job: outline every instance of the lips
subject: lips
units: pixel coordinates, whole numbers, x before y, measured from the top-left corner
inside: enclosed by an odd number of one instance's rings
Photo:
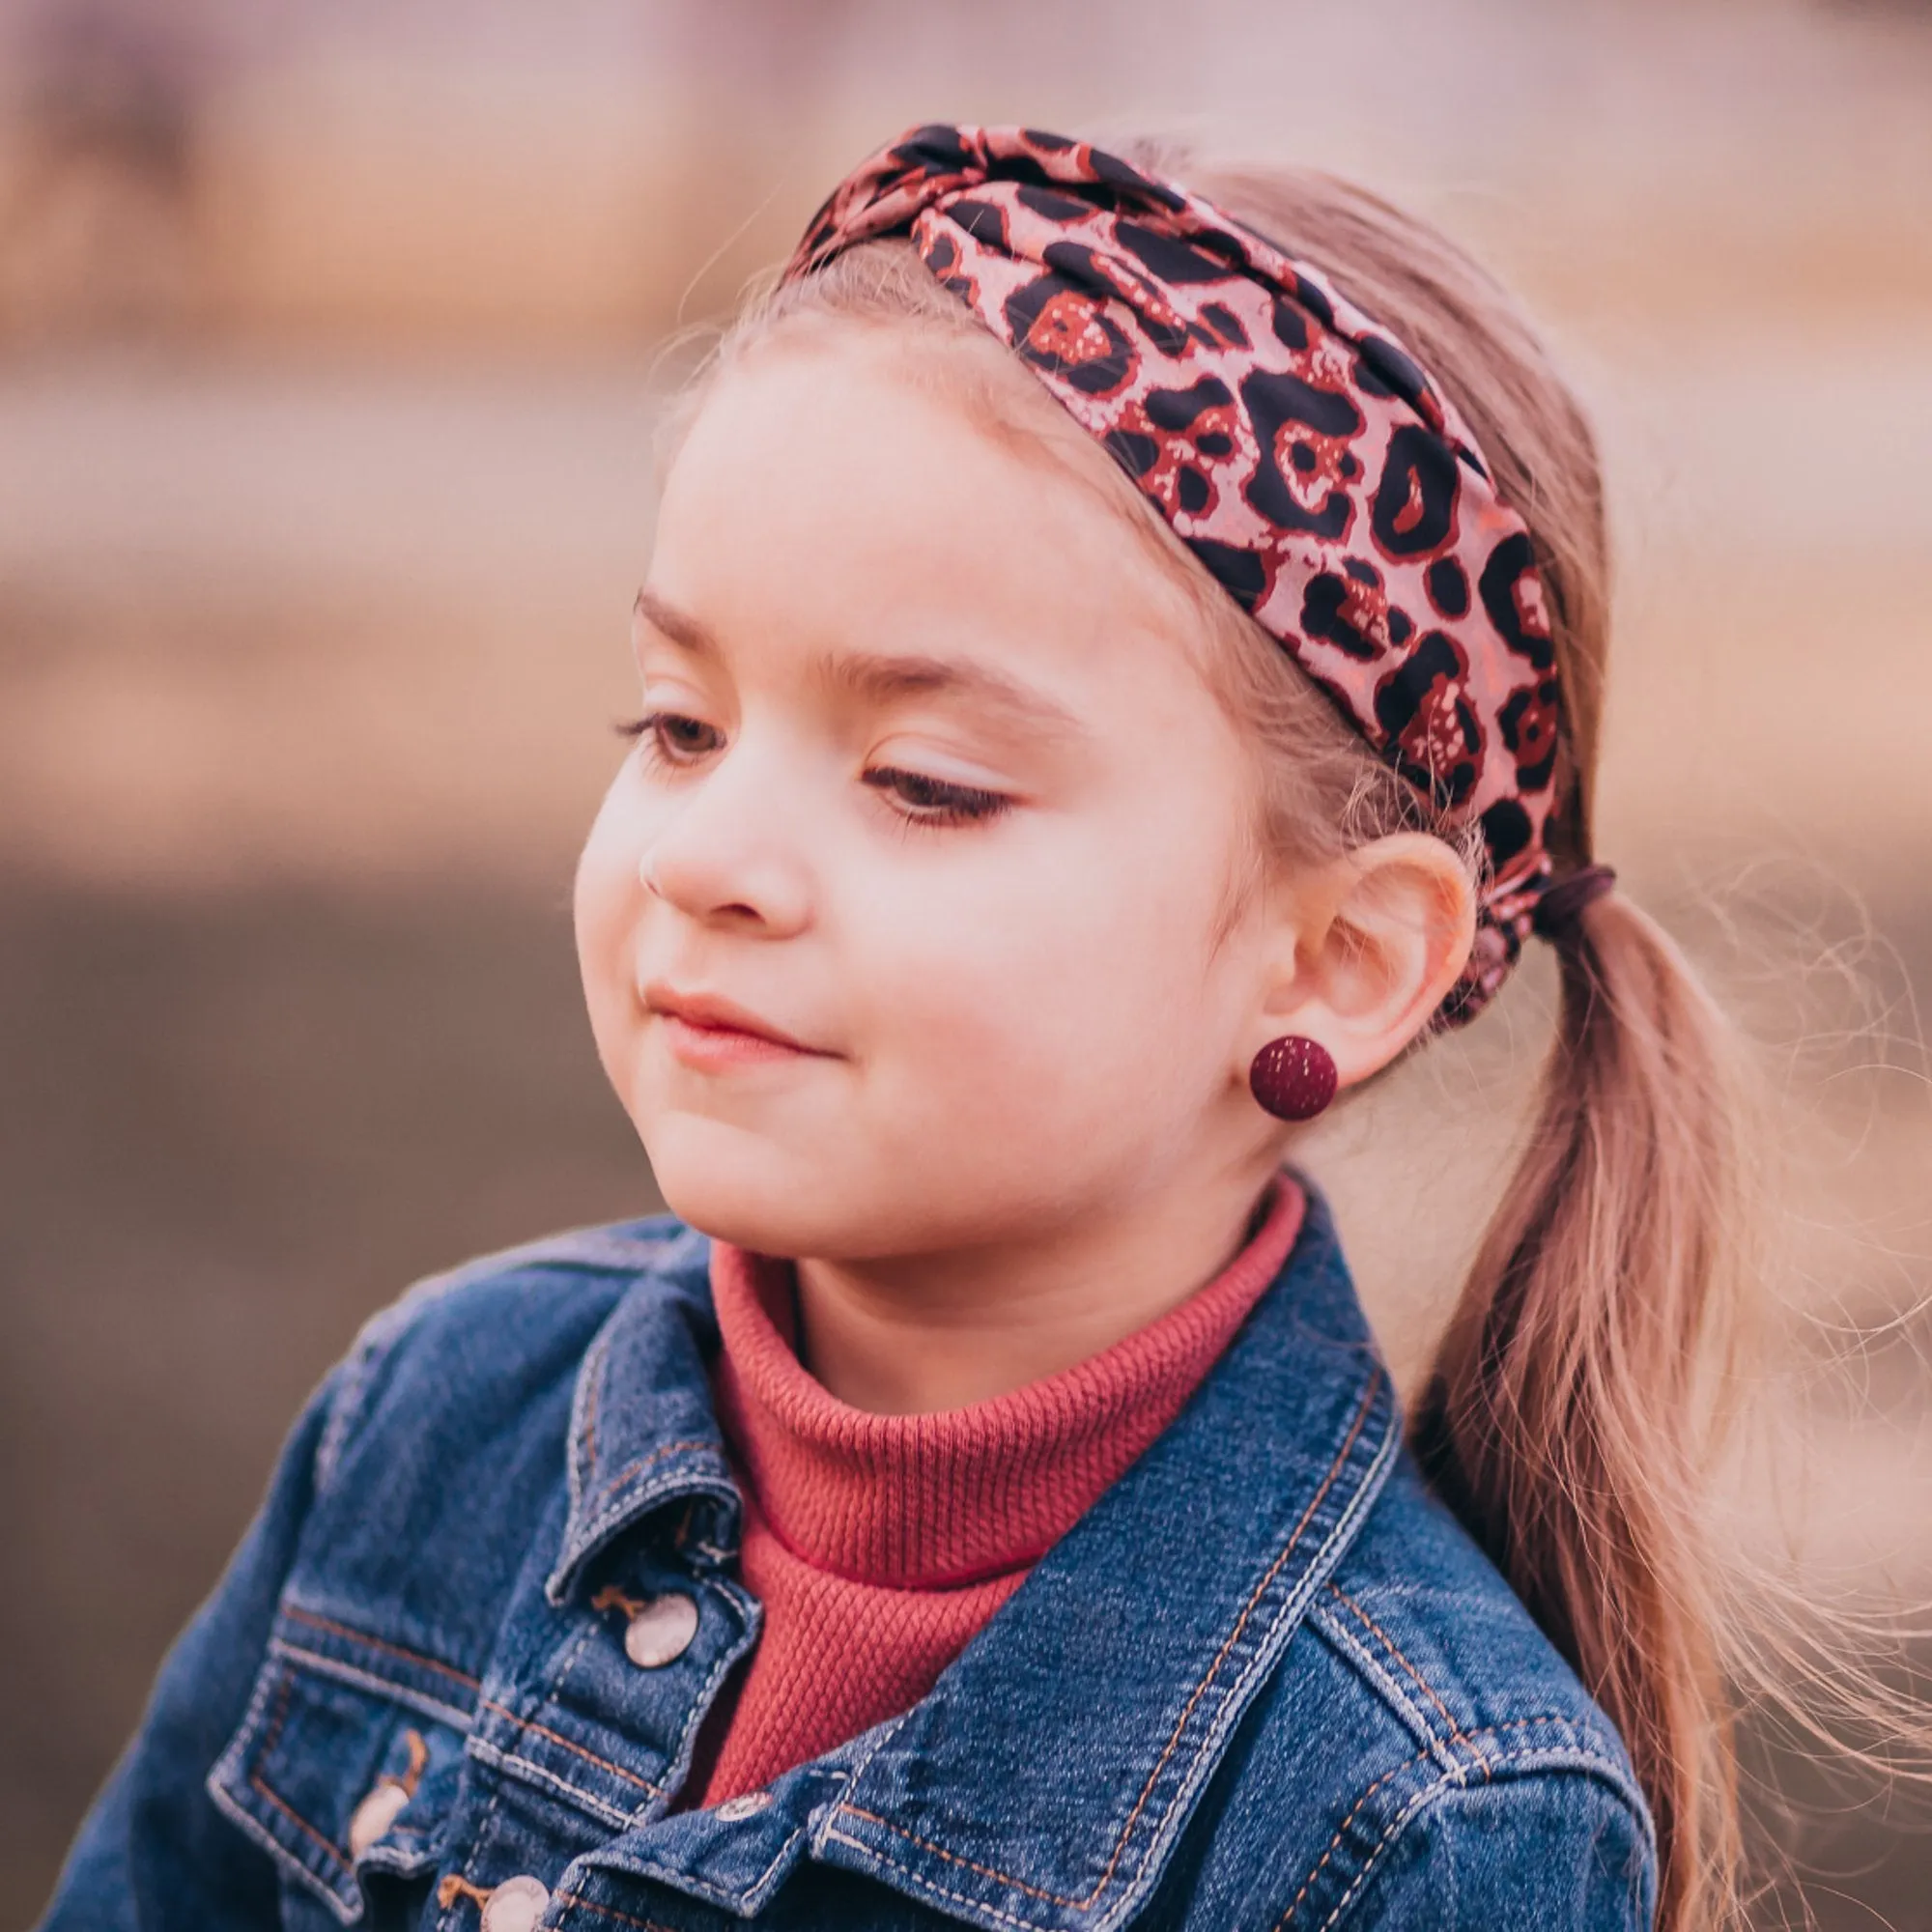
[[[678,990],[662,981],[653,981],[642,990],[645,1008],[667,1020],[685,1046],[746,1050],[762,1048],[771,1053],[812,1054],[818,1052],[754,1012],[714,993]]]

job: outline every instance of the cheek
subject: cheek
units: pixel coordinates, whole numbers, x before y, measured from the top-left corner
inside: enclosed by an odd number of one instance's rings
[[[635,1025],[630,945],[641,895],[638,872],[641,829],[627,769],[614,781],[589,832],[576,872],[573,905],[577,951],[586,1003],[600,1055],[613,1075],[612,1057],[622,1046],[628,1021]]]
[[[979,1118],[997,1140],[1029,1130],[1137,1131],[1151,1114],[1197,1103],[1221,1066],[1223,985],[1210,958],[1222,873],[1199,855],[1212,848],[1213,824],[1189,827],[1178,818],[1161,825],[1098,827],[1083,836],[1064,826],[1027,852],[1009,852],[891,920],[875,919],[858,952],[871,961],[873,1025],[908,1082],[907,1103],[922,1112],[920,1083],[952,1122]]]

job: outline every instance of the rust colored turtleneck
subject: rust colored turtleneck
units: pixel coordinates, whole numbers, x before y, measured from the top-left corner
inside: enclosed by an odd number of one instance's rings
[[[1284,1263],[1305,1211],[1301,1190],[1284,1176],[1258,1229],[1227,1269],[1175,1309],[1088,1361],[993,1399],[935,1414],[889,1415],[861,1411],[835,1399],[801,1365],[794,1348],[793,1267],[717,1243],[710,1274],[724,1346],[713,1375],[717,1410],[745,1500],[741,1576],[765,1609],[759,1642],[706,1719],[685,1802],[709,1804],[753,1789],[916,1703],[1043,1555],[1173,1421]]]

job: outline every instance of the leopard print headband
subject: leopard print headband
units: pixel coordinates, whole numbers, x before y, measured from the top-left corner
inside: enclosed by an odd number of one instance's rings
[[[1208,201],[1086,143],[1032,129],[938,126],[920,128],[854,170],[815,214],[785,273],[790,280],[865,241],[908,234],[933,276],[1016,352],[1065,409],[1103,443],[1204,565],[1317,682],[1369,744],[1457,827],[1477,823],[1489,859],[1472,958],[1439,1016],[1460,1025],[1487,1005],[1518,957],[1553,875],[1544,835],[1553,804],[1560,696],[1543,591],[1526,526],[1500,498],[1468,427],[1406,350],[1312,270]]]

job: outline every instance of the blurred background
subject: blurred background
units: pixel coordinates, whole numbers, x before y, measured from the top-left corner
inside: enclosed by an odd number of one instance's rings
[[[1804,0],[0,0],[0,1920],[28,1923],[175,1631],[217,1574],[298,1402],[366,1316],[424,1270],[554,1228],[654,1208],[649,1171],[597,1072],[577,993],[566,906],[574,850],[616,760],[628,606],[647,561],[667,338],[723,314],[850,161],[912,121],[951,117],[1179,135],[1215,154],[1297,157],[1355,175],[1434,215],[1517,285],[1556,341],[1600,422],[1617,508],[1622,605],[1598,842],[1751,1017],[1791,1116],[1760,1437],[1726,1513],[1752,1552],[1816,1593],[1865,1606],[1932,1592],[1932,1383],[1921,1356],[1932,1253],[1932,1126],[1916,1006],[1932,996],[1932,6]],[[1482,1023],[1324,1127],[1308,1162],[1330,1188],[1399,1371],[1420,1361],[1467,1240],[1499,1172],[1548,1017],[1539,968]],[[1820,1926],[1932,1926],[1932,1841],[1908,1806],[1772,1756],[1804,1805],[1781,1832]]]

